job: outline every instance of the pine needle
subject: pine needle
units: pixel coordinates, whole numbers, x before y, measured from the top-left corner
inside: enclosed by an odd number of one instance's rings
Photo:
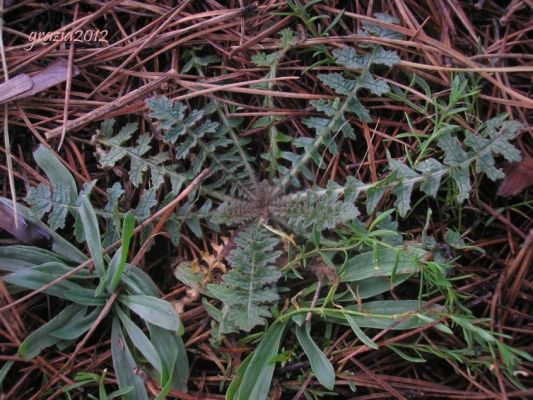
[[[13,203],[13,208],[15,228],[18,228],[17,210],[16,193],[14,183],[14,177],[10,145],[8,117],[8,106],[6,102],[4,105],[4,127],[3,125],[4,134],[5,150],[8,173],[8,178],[10,187],[12,203]],[[4,4],[3,0],[0,0],[0,52],[4,74],[4,78],[6,82],[9,80],[3,40],[3,16]]]

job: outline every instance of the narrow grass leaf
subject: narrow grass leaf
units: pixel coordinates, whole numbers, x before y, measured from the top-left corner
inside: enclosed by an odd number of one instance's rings
[[[357,321],[351,316],[347,314],[345,317],[351,328],[355,334],[363,343],[371,348],[376,349],[378,349],[378,345],[369,338],[362,330],[357,323]]]
[[[255,353],[250,353],[244,360],[239,367],[233,379],[228,387],[226,391],[225,400],[233,400],[238,392],[239,386],[242,380],[242,377],[248,366],[254,354]]]
[[[0,386],[2,385],[5,379],[5,378],[11,369],[14,363],[14,361],[8,361],[4,363],[0,369]]]
[[[422,357],[421,357],[417,351],[418,357],[411,356],[404,352],[399,349],[398,347],[390,345],[385,346],[395,353],[403,359],[409,362],[416,363],[424,363],[427,361]]]
[[[134,217],[132,213],[128,212],[124,219],[122,230],[122,244],[119,250],[120,256],[117,263],[113,264],[113,268],[110,266],[108,273],[112,276],[109,288],[111,292],[114,292],[118,286],[121,280],[125,265],[128,253],[130,243],[133,232],[135,226],[135,222]]]

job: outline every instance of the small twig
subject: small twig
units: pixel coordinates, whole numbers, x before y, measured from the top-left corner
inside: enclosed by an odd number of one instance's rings
[[[81,127],[113,111],[122,107],[128,103],[141,97],[147,93],[158,88],[169,78],[168,75],[164,75],[141,87],[117,99],[94,110],[74,120],[67,122],[65,126],[61,126],[46,133],[46,138],[51,139],[61,135],[65,131],[70,131]]]
[[[65,93],[65,101],[63,113],[63,127],[60,142],[58,146],[58,151],[60,150],[64,141],[66,134],[66,129],[68,116],[68,112],[71,90],[72,79],[73,61],[75,42],[71,42],[70,45],[68,58],[67,69],[67,73]],[[77,19],[79,8],[79,2],[75,6],[73,19],[74,21]]]
[[[316,289],[311,303],[310,308],[314,308],[319,297],[320,292],[322,285],[322,280],[318,280]],[[308,312],[306,316],[306,321],[311,321],[312,316],[312,312]]]
[[[8,179],[10,187],[14,218],[15,228],[18,228],[16,193],[14,182],[14,175],[11,154],[11,150],[9,133],[8,110],[7,104],[4,104],[4,125],[3,123],[6,160],[8,172]],[[3,40],[3,24],[4,20],[3,16],[4,4],[3,0],[0,0],[0,53],[2,61],[2,66],[4,73],[4,80],[7,82],[9,78]]]

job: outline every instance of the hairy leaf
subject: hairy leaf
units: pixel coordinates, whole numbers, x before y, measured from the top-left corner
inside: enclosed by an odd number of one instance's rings
[[[261,226],[250,225],[235,239],[236,247],[227,258],[231,266],[231,270],[223,276],[223,283],[219,285],[208,285],[209,292],[216,298],[223,302],[222,313],[214,317],[219,322],[219,332],[223,334],[242,330],[249,331],[257,325],[264,325],[266,317],[270,317],[269,305],[276,301],[278,297],[275,285],[281,274],[273,264],[282,253],[274,249],[280,241]]]

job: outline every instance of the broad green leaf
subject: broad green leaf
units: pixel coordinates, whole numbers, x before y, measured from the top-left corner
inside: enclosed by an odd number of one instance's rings
[[[43,286],[51,282],[62,275],[64,273],[57,274],[53,274],[46,268],[50,266],[57,266],[61,268],[62,264],[53,262],[30,268],[22,269],[10,274],[4,275],[1,279],[5,282],[26,289],[39,289]],[[68,299],[67,294],[70,291],[83,291],[83,287],[69,280],[63,280],[43,291],[44,293],[61,298]]]
[[[344,265],[344,273],[341,277],[341,282],[354,282],[373,277],[384,276],[391,276],[393,273],[398,274],[405,274],[419,272],[419,259],[426,253],[422,250],[413,248],[407,249],[403,248],[392,249],[379,246],[377,252],[371,251],[359,254],[348,260]]]
[[[91,311],[87,315],[88,307],[82,307],[79,311],[60,328],[49,333],[52,336],[64,340],[72,340],[76,339],[89,330],[96,320],[103,307],[96,307]]]
[[[51,262],[61,263],[66,261],[64,258],[53,252],[33,246],[15,245],[7,246],[0,247],[0,270],[8,272],[15,272],[21,269]]]
[[[180,329],[181,323],[175,310],[170,303],[152,296],[140,295],[120,295],[118,300],[138,315],[145,321],[172,331],[177,331]]]
[[[155,348],[161,360],[163,369],[162,380],[162,385],[165,386],[170,382],[170,387],[176,390],[187,391],[187,384],[189,373],[189,365],[185,348],[182,339],[174,333],[167,330],[151,324],[147,324],[149,329],[151,342]]]
[[[122,276],[122,281],[125,285],[129,293],[138,295],[159,296],[159,290],[152,280],[150,276],[136,266],[129,264],[125,264],[125,268],[124,272]]]
[[[130,338],[131,342],[154,368],[156,370],[162,375],[162,365],[161,360],[155,348],[148,338],[138,326],[123,312],[119,306],[115,305],[114,310],[116,314],[119,318],[125,330],[128,337]]]
[[[134,372],[138,366],[134,360],[123,333],[118,318],[114,317],[113,320],[111,334],[111,349],[114,371],[120,388],[123,389],[130,387],[134,388],[124,396],[124,400],[148,400],[148,396],[142,378]]]
[[[307,356],[310,362],[312,370],[320,383],[329,390],[333,390],[335,383],[335,372],[331,363],[312,339],[309,332],[309,325],[307,324],[301,327],[297,326],[295,328],[296,335],[299,342]]]
[[[30,360],[37,356],[44,349],[59,343],[62,339],[52,336],[51,333],[62,328],[73,317],[81,310],[85,308],[83,306],[75,305],[70,305],[65,308],[56,316],[39,328],[31,333],[21,344],[18,351],[18,355],[26,360]]]
[[[64,292],[63,298],[74,303],[91,306],[101,306],[105,305],[106,301],[105,295],[97,295],[95,289],[83,288],[78,288],[76,289],[71,289]]]
[[[100,232],[97,220],[96,214],[91,204],[86,196],[81,196],[81,205],[79,212],[83,226],[88,247],[94,262],[95,269],[99,277],[104,279],[105,273],[105,268],[103,258],[103,252],[101,242]]]
[[[72,175],[64,165],[59,160],[53,152],[41,144],[37,148],[33,153],[34,158],[39,167],[44,171],[53,187],[57,187],[58,185],[62,185],[72,200],[76,199],[78,194],[75,181]]]
[[[242,376],[240,384],[237,392],[233,399],[238,400],[264,400],[267,398],[271,383],[275,366],[270,360],[277,355],[279,349],[281,338],[287,322],[283,322],[275,321],[269,328],[256,348]]]
[[[354,293],[361,299],[366,299],[389,291],[394,287],[404,282],[411,277],[411,274],[397,274],[393,281],[390,277],[382,276],[372,277],[356,281],[350,284]],[[339,301],[346,300],[347,298],[353,301],[353,296],[350,292],[349,294],[338,299]]]

